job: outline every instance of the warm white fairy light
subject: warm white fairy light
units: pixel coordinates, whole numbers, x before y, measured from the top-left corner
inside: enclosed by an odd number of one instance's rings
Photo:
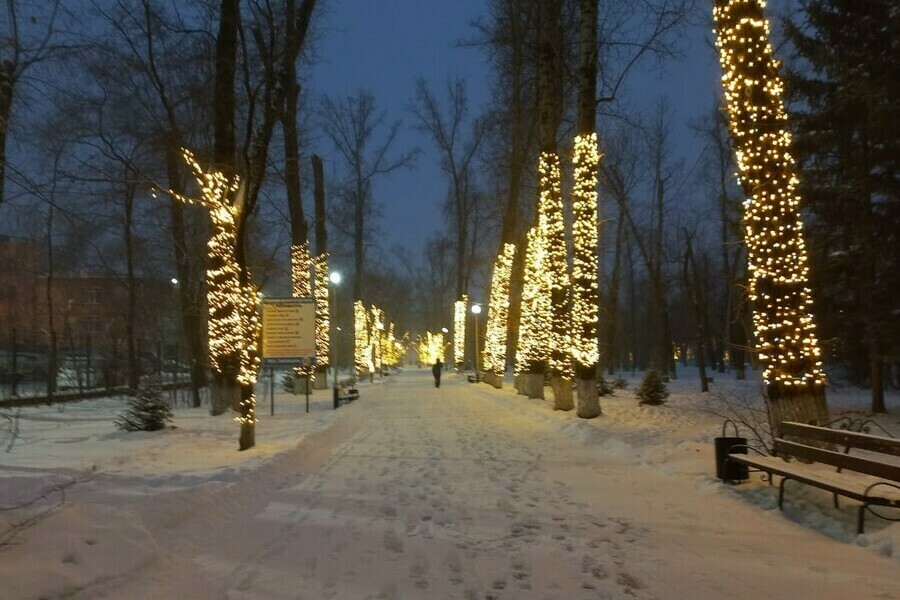
[[[372,372],[373,368],[371,357],[371,349],[369,319],[369,313],[364,304],[361,300],[357,300],[354,304],[354,329],[355,351],[355,361],[357,373],[367,373]]]
[[[574,147],[573,224],[572,323],[572,355],[580,371],[594,369],[599,361],[599,350],[597,330],[598,324],[598,243],[597,168],[601,157],[596,133],[575,136]]]
[[[443,358],[445,348],[444,335],[440,332],[436,333],[426,332],[424,338],[419,338],[418,345],[418,356],[420,364],[431,365],[435,364],[438,360]]]
[[[454,305],[454,359],[457,370],[461,368],[464,361],[465,350],[466,309],[468,302],[468,297],[464,294]]]
[[[316,322],[316,362],[319,367],[326,367],[328,363],[330,341],[329,286],[328,253],[323,253],[316,256],[313,260],[315,310]]]
[[[291,246],[291,267],[292,293],[294,297],[312,297],[312,281],[311,272],[312,262],[310,254],[308,241],[305,241],[301,244]]]
[[[720,59],[723,70],[722,81],[741,184],[748,197],[744,204],[744,224],[749,266],[750,297],[754,304],[753,320],[760,360],[764,366],[764,381],[790,387],[824,383],[820,350],[813,321],[807,252],[804,243],[794,162],[789,150],[791,141],[782,95],[783,87],[770,43],[769,23],[764,16],[765,1],[757,0],[716,0],[714,15]]]
[[[548,364],[553,375],[565,378],[572,378],[571,343],[571,319],[569,303],[570,281],[568,270],[565,229],[560,182],[560,163],[558,155],[554,152],[542,152],[540,156],[539,169],[540,200],[545,218],[545,265],[549,287],[545,293],[550,294],[550,326],[546,337],[549,347]]]
[[[485,343],[482,360],[485,370],[499,376],[504,374],[506,365],[508,316],[509,308],[509,290],[513,263],[516,247],[511,243],[505,243],[501,254],[497,258],[494,267],[492,278],[485,338]]]
[[[549,295],[545,291],[550,288],[545,265],[545,242],[540,222],[545,217],[538,215],[539,224],[531,228],[528,232],[523,279],[523,288],[521,300],[521,311],[519,333],[516,357],[516,373],[542,372],[544,362],[547,357],[546,332],[549,327],[550,316]]]
[[[375,372],[380,372],[382,368],[383,358],[383,337],[385,329],[385,318],[384,311],[373,304],[370,309],[370,342],[371,370]]]
[[[207,275],[209,314],[209,353],[211,366],[217,373],[227,373],[236,368],[236,381],[243,386],[250,387],[256,382],[259,368],[258,340],[260,328],[259,311],[260,294],[247,276],[247,283],[242,284],[236,256],[238,207],[233,197],[239,190],[239,177],[228,178],[218,171],[205,172],[189,150],[183,149],[184,159],[194,173],[201,188],[200,198],[192,198],[169,191],[168,193],[180,201],[205,207],[210,215],[212,231],[207,247],[209,257]],[[255,423],[255,398],[252,392],[241,403],[241,413],[234,419],[242,424]]]
[[[312,261],[309,251],[309,242],[305,240],[300,244],[292,244],[291,249],[291,274],[292,296],[296,298],[307,298],[312,296],[312,275],[311,271]],[[307,365],[294,367],[293,371],[296,377],[308,377],[310,384],[314,379],[313,367]]]

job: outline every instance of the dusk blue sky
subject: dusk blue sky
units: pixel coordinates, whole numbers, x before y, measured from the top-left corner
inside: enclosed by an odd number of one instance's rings
[[[470,98],[476,112],[489,101],[490,72],[486,57],[479,49],[459,47],[458,41],[472,37],[471,21],[487,14],[484,0],[455,0],[447,3],[428,0],[333,0],[323,4],[316,48],[316,61],[305,90],[315,96],[326,94],[339,97],[353,94],[361,88],[372,90],[379,106],[393,119],[402,119],[405,127],[396,144],[398,151],[417,146],[423,150],[414,169],[395,172],[378,181],[374,193],[384,212],[383,229],[389,232],[384,244],[400,243],[417,252],[429,235],[442,227],[440,205],[447,188],[429,139],[414,129],[410,112],[416,77],[424,77],[438,93],[449,76],[467,79]],[[687,28],[683,41],[685,61],[670,61],[660,68],[648,63],[636,69],[630,77],[625,97],[637,106],[651,107],[660,95],[668,94],[673,112],[673,148],[690,169],[703,147],[686,127],[687,121],[707,112],[717,91],[719,72],[712,50],[707,46],[710,26],[707,15],[702,15],[697,24]],[[334,177],[333,169],[341,164],[326,139],[315,139],[315,151],[323,155],[328,175]]]

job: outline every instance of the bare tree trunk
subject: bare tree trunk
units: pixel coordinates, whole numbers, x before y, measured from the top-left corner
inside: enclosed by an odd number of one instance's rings
[[[0,61],[0,205],[4,201],[4,196],[6,161],[6,152],[7,138],[10,124],[14,91],[16,81],[15,66],[12,62]],[[12,40],[13,45],[18,40]]]
[[[127,278],[126,282],[128,298],[127,303],[126,334],[128,369],[128,385],[131,390],[137,390],[139,386],[140,374],[139,363],[135,345],[136,297],[136,284],[134,270],[134,262],[132,236],[132,218],[135,189],[133,174],[130,168],[125,169],[125,186],[124,209],[125,214],[124,231],[124,240],[126,256],[126,266]],[[161,356],[157,359],[162,360]]]
[[[53,397],[56,392],[57,386],[58,355],[57,336],[55,325],[54,306],[52,288],[54,273],[54,258],[52,233],[53,227],[54,206],[51,202],[48,208],[47,231],[48,265],[46,288],[46,299],[48,315],[49,342],[48,347],[47,394],[48,402],[52,402]]]
[[[709,391],[706,373],[705,346],[705,313],[701,298],[696,266],[694,259],[690,234],[685,233],[685,251],[682,268],[682,277],[693,308],[696,330],[696,362],[700,376],[701,392],[705,393]]]
[[[871,391],[871,409],[873,413],[886,413],[883,382],[884,376],[883,370],[884,358],[882,351],[883,322],[881,317],[883,304],[878,297],[879,293],[876,248],[878,241],[874,233],[872,195],[870,190],[871,170],[869,163],[869,150],[868,119],[863,127],[861,143],[861,180],[866,182],[862,200],[864,204],[858,217],[861,221],[861,236],[866,242],[862,244],[861,277],[863,281],[861,287],[861,299],[866,312],[865,338],[869,356],[869,379]]]
[[[191,362],[190,374],[191,384],[192,406],[198,409],[201,405],[200,390],[207,386],[206,366],[207,362],[207,350],[204,343],[204,331],[202,314],[205,309],[205,297],[200,275],[190,264],[185,227],[185,206],[174,198],[170,200],[171,230],[177,277],[179,282],[177,289],[183,333]],[[176,145],[168,142],[166,150],[166,165],[169,188],[179,194],[183,192],[182,178],[179,172],[179,165]]]
[[[624,219],[620,217],[617,222],[613,268],[610,280],[610,290],[607,298],[606,321],[607,328],[606,345],[606,351],[601,353],[601,356],[606,363],[606,370],[609,375],[613,375],[621,356],[621,350],[618,339],[619,313],[619,291],[621,278],[622,248],[624,237]]]

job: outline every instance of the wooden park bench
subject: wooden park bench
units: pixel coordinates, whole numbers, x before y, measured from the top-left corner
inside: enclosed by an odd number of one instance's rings
[[[866,509],[884,519],[895,521],[900,519],[886,516],[872,510],[872,505],[900,509],[900,439],[784,421],[781,425],[781,437],[775,440],[775,456],[739,454],[730,453],[726,459],[768,474],[770,483],[774,474],[781,477],[779,489],[779,509],[783,509],[784,487],[787,480],[794,480],[832,492],[836,508],[839,494],[862,503],[858,510],[857,533],[863,533]],[[843,452],[832,448],[843,447]]]
[[[334,398],[334,409],[336,409],[342,404],[348,403],[358,399],[360,397],[358,389],[350,387],[337,386],[333,388]]]

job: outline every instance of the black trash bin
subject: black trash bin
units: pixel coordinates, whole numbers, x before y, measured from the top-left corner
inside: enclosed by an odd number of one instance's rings
[[[748,465],[728,460],[728,454],[747,454],[747,438],[740,437],[736,423],[729,419],[723,425],[721,437],[715,438],[716,477],[724,482],[735,482],[749,479]],[[735,435],[731,437],[726,437],[725,432],[729,423],[733,426]]]

